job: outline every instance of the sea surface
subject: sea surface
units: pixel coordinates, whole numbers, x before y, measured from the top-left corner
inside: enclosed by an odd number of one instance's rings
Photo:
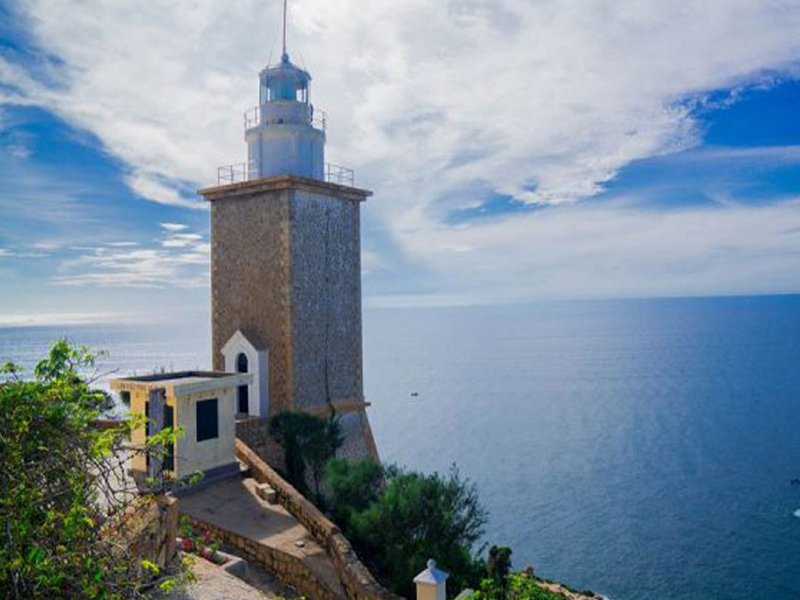
[[[364,317],[365,394],[371,403],[370,418],[382,458],[417,470],[446,471],[454,462],[477,486],[490,515],[485,541],[511,545],[515,568],[533,565],[538,574],[601,593],[615,600],[800,600],[800,487],[790,482],[800,476],[800,296],[775,297],[561,302],[498,307],[365,310]],[[110,351],[101,370],[122,373],[208,366],[210,353],[206,321],[167,330],[133,325],[11,328],[0,329],[0,361],[12,358],[30,368],[52,339],[61,336]]]

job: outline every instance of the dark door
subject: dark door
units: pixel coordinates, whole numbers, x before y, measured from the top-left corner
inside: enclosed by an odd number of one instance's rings
[[[163,468],[165,470],[174,471],[174,458],[175,450],[174,443],[170,443],[166,450],[164,457]],[[174,407],[164,404],[164,428],[174,428]],[[147,427],[147,437],[151,436],[152,423],[149,422],[150,412],[149,402],[145,401],[145,416],[148,420]],[[149,471],[150,459],[150,453],[148,452],[146,456],[146,463]]]
[[[242,385],[238,387],[237,395],[238,401],[238,413],[249,414],[249,385]],[[236,365],[238,373],[247,373],[249,368],[247,356],[243,353],[240,353],[237,357]]]

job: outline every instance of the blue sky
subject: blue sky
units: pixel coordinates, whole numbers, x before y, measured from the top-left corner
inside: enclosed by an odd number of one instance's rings
[[[546,298],[800,293],[800,39],[800,2],[689,2],[678,11],[671,2],[583,2],[453,0],[433,6],[423,1],[337,4],[338,10],[321,0],[298,0],[292,4],[290,53],[313,74],[312,101],[329,113],[328,160],[356,168],[357,183],[375,191],[363,214],[363,281],[367,305],[443,305],[526,301]],[[241,112],[256,101],[256,73],[274,56],[279,2],[248,0],[222,4],[204,0],[186,4],[156,1],[133,9],[129,2],[0,1],[0,323],[136,319],[208,310],[208,213],[194,190],[214,183],[216,166],[243,160]]]

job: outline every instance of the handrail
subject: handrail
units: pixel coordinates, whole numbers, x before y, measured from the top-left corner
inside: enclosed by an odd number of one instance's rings
[[[269,124],[281,124],[282,122],[278,118],[274,118],[271,114],[264,115],[260,106],[255,106],[243,112],[244,127],[246,131],[260,125]],[[311,109],[311,115],[307,124],[324,132],[327,130],[327,115],[325,111],[321,110],[315,110],[312,104]]]
[[[354,187],[355,183],[354,170],[343,166],[330,163],[325,163],[325,181],[327,182],[345,186]]]
[[[222,185],[252,181],[261,177],[257,166],[254,161],[244,162],[219,166],[217,169],[217,185]],[[325,182],[351,187],[355,187],[355,181],[354,170],[340,165],[325,162],[323,176]]]
[[[257,170],[253,161],[220,166],[217,169],[217,185],[245,182],[257,178]]]

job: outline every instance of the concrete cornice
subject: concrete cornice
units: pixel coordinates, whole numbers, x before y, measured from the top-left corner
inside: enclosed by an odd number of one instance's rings
[[[361,399],[350,398],[331,401],[334,410],[337,415],[345,414],[353,412],[363,412],[372,404]],[[320,404],[306,407],[297,407],[298,410],[312,414],[316,416],[328,416],[330,413],[330,405],[326,404]]]
[[[207,201],[215,201],[240,196],[249,196],[264,192],[271,192],[289,190],[298,190],[321,194],[358,202],[364,201],[373,193],[368,190],[290,175],[284,175],[200,189],[198,193],[204,196]]]
[[[141,377],[119,378],[111,380],[110,385],[112,391],[148,392],[154,389],[164,388],[168,396],[173,397],[180,395],[211,392],[233,388],[252,383],[253,374],[246,373],[188,372],[192,377],[188,378],[186,373],[176,373],[177,378],[169,379],[169,373],[160,378],[154,376],[149,382],[147,376]],[[183,383],[181,379],[188,379]]]

